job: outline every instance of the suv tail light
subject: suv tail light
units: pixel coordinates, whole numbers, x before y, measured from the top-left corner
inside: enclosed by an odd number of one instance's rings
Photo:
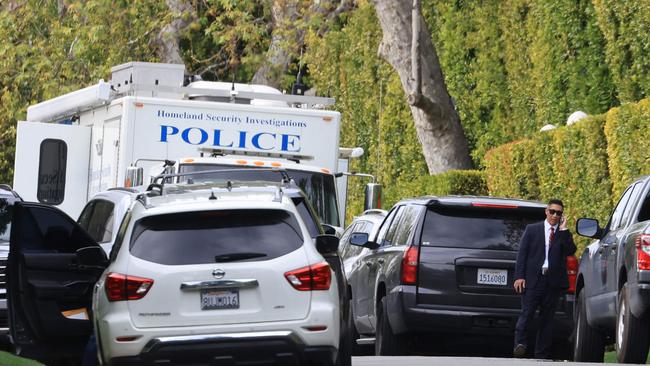
[[[572,255],[573,256],[568,256],[566,260],[568,280],[569,282],[569,287],[566,293],[574,294],[576,289],[576,282],[579,265],[578,261],[576,257]]]
[[[323,262],[284,273],[285,277],[296,290],[303,291],[329,290],[331,283],[331,271],[330,267],[327,263]]]
[[[635,240],[635,244],[637,251],[637,265],[639,270],[650,270],[650,235],[646,234],[642,234],[637,236]]]
[[[109,273],[105,281],[105,290],[109,301],[113,302],[114,301],[137,300],[144,297],[152,286],[154,281],[151,279],[144,278],[116,273]]]
[[[401,283],[405,285],[415,285],[417,282],[417,274],[419,257],[418,248],[417,246],[410,246],[404,254],[402,261]]]

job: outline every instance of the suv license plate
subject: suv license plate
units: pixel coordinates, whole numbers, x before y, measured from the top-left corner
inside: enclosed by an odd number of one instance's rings
[[[503,286],[507,285],[507,270],[485,269],[479,268],[477,274],[477,283],[479,284],[496,285]]]
[[[239,301],[239,290],[230,290],[226,291],[220,290],[201,290],[201,309],[204,310],[229,309],[238,309],[240,304]]]

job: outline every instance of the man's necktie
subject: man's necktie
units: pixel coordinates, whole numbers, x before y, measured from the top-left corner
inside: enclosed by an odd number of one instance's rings
[[[554,238],[554,228],[552,227],[550,227],[549,244],[549,248],[550,248],[553,242]]]

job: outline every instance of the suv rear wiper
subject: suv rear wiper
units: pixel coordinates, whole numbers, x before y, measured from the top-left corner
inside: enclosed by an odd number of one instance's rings
[[[233,261],[249,259],[268,256],[264,253],[254,252],[241,252],[239,253],[231,253],[219,255],[215,256],[215,262],[229,262]]]

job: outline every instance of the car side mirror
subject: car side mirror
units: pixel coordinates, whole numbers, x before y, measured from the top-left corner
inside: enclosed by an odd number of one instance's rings
[[[350,244],[363,247],[368,248],[373,250],[378,248],[379,246],[378,244],[372,241],[369,241],[369,235],[366,233],[356,232],[358,233],[352,233],[350,236]]]
[[[94,266],[105,266],[108,261],[107,256],[104,250],[99,246],[90,246],[88,247],[79,248],[76,252],[77,259],[79,265]]]
[[[599,239],[602,237],[602,229],[600,228],[597,220],[588,218],[579,218],[576,223],[576,231],[579,235],[592,238]]]
[[[336,254],[339,244],[339,238],[333,235],[323,234],[325,235],[318,235],[316,238],[316,248],[319,253],[324,254]]]

